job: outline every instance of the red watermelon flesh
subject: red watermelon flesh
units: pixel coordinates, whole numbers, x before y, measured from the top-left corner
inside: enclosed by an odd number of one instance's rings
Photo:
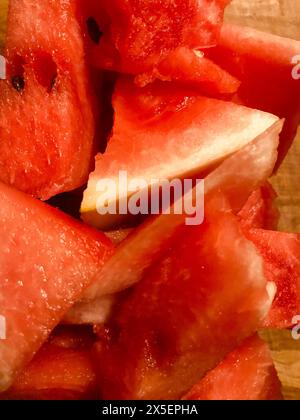
[[[258,189],[252,192],[250,196],[242,209],[238,215],[244,228],[261,228],[269,230],[277,230],[280,214],[275,202],[277,195],[274,189],[271,184],[267,182],[265,185],[263,185]]]
[[[86,182],[92,163],[95,128],[91,90],[85,58],[82,31],[78,19],[78,0],[42,0],[35,2],[28,0],[11,0],[8,17],[8,25],[5,55],[7,59],[7,80],[0,81],[0,180],[37,197],[45,199],[62,192],[77,188]]]
[[[151,216],[140,226],[131,233],[119,246],[114,254],[105,265],[93,285],[86,290],[82,299],[87,301],[86,314],[90,311],[89,306],[94,299],[125,289],[140,281],[148,267],[158,260],[174,241],[174,237],[179,233],[185,221],[186,215],[179,215],[172,213],[168,215]],[[280,122],[273,126],[254,141],[227,159],[205,179],[205,186],[206,194],[212,191],[221,190],[226,194],[235,213],[239,212],[247,200],[252,191],[256,189],[265,182],[272,172],[277,158],[278,136],[282,126]],[[83,313],[84,307],[80,304],[79,310]]]
[[[210,60],[204,57],[200,50],[193,49],[192,45],[181,39],[179,26],[176,22],[176,36],[172,35],[170,27],[165,28],[163,36],[154,48],[147,44],[139,45],[138,38],[145,36],[152,38],[158,28],[151,23],[151,32],[145,35],[148,30],[142,23],[143,19],[153,19],[153,10],[148,10],[155,7],[155,15],[159,8],[166,9],[167,15],[172,7],[156,0],[139,2],[147,5],[147,13],[136,8],[136,13],[144,17],[135,18],[133,14],[127,15],[134,1],[128,2],[125,7],[124,1],[106,2],[97,3],[95,0],[91,0],[83,5],[84,11],[89,29],[90,36],[89,42],[90,60],[92,64],[99,68],[137,75],[135,81],[140,86],[144,86],[156,79],[168,81],[177,81],[184,84],[188,84],[199,89],[204,93],[211,95],[231,95],[236,92],[239,86],[239,81],[223,69]],[[184,5],[185,0],[177,3],[174,7],[178,9],[202,7],[198,4]],[[215,14],[214,19],[215,29],[218,33],[222,17]],[[173,20],[178,20],[174,11],[163,24],[171,26]],[[119,39],[121,33],[132,30],[134,32],[126,38]],[[214,3],[221,5],[220,1],[210,3],[213,18]],[[129,43],[137,44],[137,48],[130,49]],[[122,20],[122,26],[116,27],[118,19]],[[197,37],[193,41],[199,38],[201,31],[197,31]],[[110,10],[114,10],[113,16],[109,17]],[[164,42],[168,43],[168,48],[164,48]],[[220,11],[222,13],[226,0]],[[193,30],[190,24],[188,31]],[[210,13],[206,5],[206,13]],[[117,51],[122,48],[122,54]],[[180,19],[184,19],[182,13]],[[151,51],[147,50],[149,46]]]
[[[75,304],[68,312],[65,316],[62,322],[65,324],[73,325],[100,324],[104,324],[109,318],[118,299],[120,294],[115,293],[98,297],[88,300],[84,300]],[[134,232],[134,228],[124,228],[104,233],[112,242],[116,246],[120,245],[128,236]],[[122,262],[125,264],[133,259],[136,258],[136,255],[129,257],[128,252],[127,254],[128,258]],[[123,273],[127,267],[124,265],[121,269]],[[89,290],[86,294],[90,293]]]
[[[252,229],[245,233],[249,239],[254,243],[264,260],[266,277],[276,284],[277,290],[276,296],[264,325],[270,328],[290,328],[293,324],[293,318],[300,314],[300,238],[299,234],[293,234],[256,229]]]
[[[96,158],[96,169],[90,176],[88,187],[84,194],[81,210],[83,221],[104,229],[110,229],[123,222],[126,216],[108,214],[100,216],[97,210],[97,202],[101,201],[101,192],[97,191],[97,184],[99,180],[107,178],[118,185],[120,171],[126,171],[129,184],[133,180],[142,179],[149,185],[155,180],[174,179],[198,174],[209,167],[216,164],[254,139],[277,121],[277,117],[228,102],[201,96],[193,91],[177,88],[173,84],[158,82],[143,89],[137,88],[130,79],[125,77],[118,80],[114,96],[115,121],[112,136],[104,155],[99,154]],[[106,202],[113,206],[116,201],[112,188]],[[127,198],[128,191],[123,191],[120,187],[119,196]]]
[[[92,14],[102,33],[102,37],[94,40],[94,44],[91,48],[92,61],[100,67],[135,74],[150,70],[171,52],[180,47],[195,49],[204,48],[216,45],[223,18],[224,9],[230,0],[175,0],[171,2],[163,2],[159,0],[105,0],[101,1],[89,0],[86,6],[86,14]]]
[[[141,279],[146,269],[155,262],[168,246],[180,230],[180,226],[183,222],[181,217],[160,215],[160,217],[152,218],[138,228],[130,231],[130,235],[115,253],[102,270],[97,282],[85,292],[85,301],[75,304],[65,317],[65,321],[72,324],[103,323],[108,320],[116,298],[104,293],[114,293],[120,290],[127,288]],[[247,200],[247,196],[265,180],[272,172],[277,156],[276,150],[278,142],[277,140],[281,125],[277,123],[272,129],[237,153],[223,162],[220,166],[207,177],[206,182],[207,191],[220,188],[226,193],[237,213],[240,209],[239,216],[244,227],[256,227],[271,228],[278,222],[278,213],[274,203],[275,193],[271,185],[267,183],[253,192]],[[111,233],[111,238],[127,235],[129,231],[125,229]],[[235,174],[239,173],[238,179]],[[246,200],[244,207],[240,210]]]
[[[167,57],[159,62],[156,67],[147,73],[142,73],[135,78],[135,82],[142,87],[152,82],[156,79],[169,82],[174,81],[184,84],[189,85],[194,89],[198,89],[205,94],[212,96],[229,95],[236,93],[240,85],[239,81],[212,61],[204,57],[202,52],[197,50],[193,50],[183,47],[181,47],[169,53]]]
[[[234,213],[238,214],[248,200],[251,193],[265,183],[271,175],[277,160],[278,152],[277,152],[280,133],[283,125],[283,121],[278,121],[252,142],[236,153],[229,158],[224,160],[221,165],[207,176],[205,180],[206,191],[211,191],[215,189],[221,189],[226,196]]]
[[[0,399],[50,400],[72,400],[95,399],[97,394],[97,381],[90,350],[77,348],[67,348],[61,347],[51,344],[45,344],[40,350],[32,361],[21,373],[16,379],[10,390],[1,396],[0,393]]]
[[[107,339],[100,340],[96,347],[102,395],[103,399],[178,399],[209,370],[222,360],[225,355],[256,330],[269,309],[271,302],[267,292],[267,284],[263,272],[263,263],[254,247],[242,234],[235,216],[231,214],[224,198],[215,196],[206,200],[206,219],[203,225],[187,226],[184,233],[184,240],[178,239],[172,250],[154,267],[147,274],[115,311],[110,327],[110,334]]]
[[[238,348],[229,354],[216,368],[211,371],[196,385],[185,395],[183,399],[188,400],[282,400],[281,387],[271,356],[269,348],[257,335],[248,339]]]
[[[218,47],[207,50],[207,58],[210,58],[242,82],[238,94],[238,102],[250,107],[260,109],[277,115],[281,118],[287,118],[286,126],[282,136],[282,140],[279,152],[279,163],[284,158],[291,144],[300,121],[300,80],[293,76],[293,70],[297,72],[295,58],[300,55],[300,41],[280,37],[250,28],[234,25],[224,24],[222,28]]]
[[[31,359],[50,333],[67,311],[78,299],[86,287],[90,285],[94,279],[97,272],[112,253],[113,247],[108,238],[103,234],[88,227],[39,201],[32,198],[4,184],[0,184],[1,194],[0,227],[1,248],[0,263],[0,314],[6,318],[6,340],[0,340],[0,390],[5,390],[11,383],[16,375]]]

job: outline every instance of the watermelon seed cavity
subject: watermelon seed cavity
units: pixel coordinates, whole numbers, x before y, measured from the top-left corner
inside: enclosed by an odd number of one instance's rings
[[[57,77],[58,73],[57,66],[51,55],[47,53],[39,52],[35,54],[34,58],[31,63],[31,65],[34,71],[36,79],[37,79],[38,83],[46,89],[49,94],[54,87]]]
[[[14,88],[15,89],[19,92],[20,92],[24,89],[25,85],[25,81],[23,77],[18,75],[13,77],[12,77],[11,81]]]
[[[89,17],[86,21],[88,32],[91,39],[95,44],[99,44],[100,39],[103,34],[101,31],[97,22],[93,17]]]

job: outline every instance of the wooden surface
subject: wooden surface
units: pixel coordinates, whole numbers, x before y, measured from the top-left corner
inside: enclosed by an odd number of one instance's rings
[[[236,23],[240,23],[260,29],[300,40],[300,0],[233,0],[231,5],[228,9],[226,19]],[[278,174],[272,181],[279,195],[278,201],[282,214],[280,229],[285,231],[296,232],[300,232],[300,172],[299,168],[300,156],[300,129],[299,134],[292,149]],[[283,384],[284,395],[288,399],[296,399],[300,400],[300,340],[296,341],[292,339],[290,331],[281,331],[270,330],[262,332],[263,338],[267,340],[272,350],[272,354],[281,380]],[[7,0],[0,0],[0,46],[3,39],[4,27],[3,23],[7,4]]]
[[[226,20],[236,23],[243,24],[280,35],[300,40],[300,0],[233,0],[231,5],[227,10]],[[292,232],[300,232],[300,172],[299,168],[300,160],[300,128],[297,137],[293,146],[277,175],[271,180],[279,196],[278,202],[281,212],[280,230]],[[282,331],[270,330],[262,332],[263,337],[267,340],[272,350],[272,355],[283,386],[284,395],[286,399],[300,400],[300,341],[293,340],[290,331]]]

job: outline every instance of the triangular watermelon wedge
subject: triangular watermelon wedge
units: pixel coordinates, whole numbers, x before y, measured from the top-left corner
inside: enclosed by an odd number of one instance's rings
[[[197,50],[192,50],[181,46],[174,51],[169,53],[167,57],[159,62],[156,67],[147,73],[143,73],[135,77],[135,83],[139,86],[143,87],[157,79],[170,82],[177,82],[181,84],[186,85],[209,96],[231,96],[236,93],[240,85],[239,81],[211,60],[205,57],[201,51]]]
[[[45,200],[57,194],[77,188],[86,183],[92,165],[95,132],[94,103],[88,68],[86,64],[83,32],[79,19],[79,2],[71,0],[41,0],[34,2],[23,0],[10,0],[9,5],[8,24],[5,50],[4,54],[7,62],[7,79],[0,82],[0,180],[30,194]]]
[[[87,189],[84,194],[81,210],[83,221],[104,229],[108,229],[123,221],[126,216],[108,214],[100,216],[99,212],[103,208],[97,204],[101,199],[101,190],[97,192],[99,180],[108,179],[118,187],[118,198],[114,197],[113,189],[110,189],[111,196],[107,194],[105,202],[114,207],[118,199],[125,199],[135,192],[123,191],[119,183],[119,171],[126,172],[128,183],[141,178],[148,186],[157,180],[191,177],[218,163],[250,142],[270,127],[278,120],[275,116],[231,103],[201,96],[193,92],[177,88],[169,83],[155,83],[143,89],[137,88],[129,78],[121,78],[117,83],[113,101],[115,112],[115,121],[112,135],[105,153],[96,157],[96,169],[90,176]]]
[[[238,348],[229,354],[216,368],[211,371],[183,397],[184,400],[282,400],[281,385],[276,370],[274,366],[269,348],[257,335],[248,339]]]
[[[71,218],[51,207],[3,184],[0,184],[0,238],[2,251],[0,257],[0,314],[6,321],[5,339],[0,340],[0,392],[8,388],[17,374],[28,363],[56,325],[89,285],[113,251],[113,247],[109,239],[103,234]]]
[[[166,58],[168,54],[180,47],[192,49],[206,48],[216,45],[219,37],[220,28],[223,21],[224,9],[230,0],[176,0],[165,2],[158,0],[107,0],[87,0],[85,4],[87,18],[93,19],[93,25],[102,36],[91,37],[90,46],[92,61],[102,68],[136,74],[152,70],[160,60]]]
[[[108,316],[107,307],[107,299],[105,295],[115,293],[127,288],[140,281],[147,269],[164,254],[174,242],[175,238],[181,230],[185,220],[185,215],[177,215],[172,213],[168,215],[152,216],[146,222],[132,232],[118,247],[115,253],[105,265],[92,286],[88,288],[82,297],[83,303],[78,303],[68,315],[68,319],[76,323],[84,318],[85,322],[95,322],[95,307],[98,307],[99,315],[98,319],[100,323],[105,320],[102,315]],[[222,190],[226,195],[237,213],[242,208],[251,192],[265,182],[273,170],[277,157],[278,136],[283,123],[278,122],[254,141],[227,159],[205,179],[205,185],[206,193],[218,190]]]
[[[265,327],[272,328],[288,328],[296,324],[294,318],[300,314],[300,235],[259,229],[251,229],[245,232],[246,236],[253,242],[264,259],[265,271],[267,279],[275,283],[277,290],[271,310],[264,324]]]
[[[270,230],[277,230],[280,216],[280,213],[276,204],[277,194],[272,186],[269,182],[267,182],[252,193],[238,215],[241,221],[243,228],[260,228]]]
[[[279,213],[274,201],[277,197],[275,192],[271,185],[267,183],[257,190],[253,192],[238,215],[245,235],[253,242],[264,259],[266,277],[276,285],[276,291],[275,298],[267,318],[264,323],[264,326],[270,328],[288,328],[292,326],[296,323],[295,318],[300,312],[300,239],[299,234],[285,233],[276,231],[279,218]]]

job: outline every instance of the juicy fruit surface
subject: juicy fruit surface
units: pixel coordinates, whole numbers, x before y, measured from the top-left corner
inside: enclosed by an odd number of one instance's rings
[[[238,101],[250,107],[273,113],[281,118],[287,118],[285,130],[283,134],[279,154],[279,164],[285,156],[294,138],[299,123],[300,107],[300,85],[299,80],[293,77],[293,70],[296,64],[292,59],[300,55],[300,41],[293,40],[258,31],[254,29],[235,25],[224,24],[222,28],[218,46],[214,49],[208,51],[207,57],[211,58],[218,64],[240,80],[241,84],[238,94]]]
[[[51,399],[56,400],[61,399],[65,400],[86,399],[95,399],[97,392],[97,387],[96,376],[92,360],[91,349],[93,342],[93,337],[86,329],[80,328],[74,329],[68,328],[61,328],[52,335],[49,341],[41,348],[32,361],[18,376],[9,391],[1,396],[2,399],[23,399],[44,400]]]
[[[47,199],[56,194],[77,188],[86,182],[91,166],[94,135],[94,123],[88,73],[85,63],[83,37],[77,17],[78,9],[78,0],[42,0],[38,2],[30,0],[11,0],[10,4],[5,54],[7,61],[7,80],[0,80],[0,179],[28,193],[43,199]]]
[[[174,242],[174,238],[179,234],[185,222],[186,215],[177,215],[171,211],[169,215],[150,216],[141,226],[133,230],[125,240],[117,247],[116,251],[102,269],[93,285],[86,290],[83,297],[86,301],[111,293],[115,293],[131,286],[140,280],[148,267],[152,265]],[[221,189],[226,195],[235,213],[241,211],[251,192],[264,184],[273,171],[277,156],[278,138],[283,123],[278,122],[252,142],[225,160],[205,178],[205,194]],[[238,172],[239,177],[235,176]]]
[[[242,209],[238,215],[241,221],[243,228],[260,228],[270,230],[276,230],[279,222],[280,214],[275,202],[277,195],[271,184],[267,183],[263,185],[258,189],[252,192],[250,196]]]
[[[117,399],[175,399],[180,397],[210,369],[216,366],[219,361],[245,338],[254,332],[268,311],[270,302],[267,292],[262,262],[253,245],[245,239],[241,232],[237,221],[228,208],[223,198],[217,197],[207,201],[206,222],[198,227],[186,227],[184,241],[178,240],[172,250],[154,267],[147,274],[117,309],[110,325],[110,332],[107,339],[100,340],[96,348],[101,385],[102,397]],[[239,258],[242,252],[244,259]]]
[[[170,248],[185,222],[186,215],[177,215],[171,212],[170,216],[162,214],[158,217],[150,216],[146,222],[132,232],[118,247],[116,251],[103,268],[96,281],[87,289],[82,298],[88,302],[86,310],[81,304],[77,311],[86,313],[90,311],[90,305],[95,298],[100,298],[109,293],[114,293],[127,288],[140,281],[148,267],[154,264],[163,254],[165,250]],[[236,214],[240,212],[252,191],[264,184],[273,171],[277,156],[278,138],[283,123],[278,122],[252,142],[225,160],[212,172],[205,179],[205,194],[218,190],[222,190],[230,202],[232,208]],[[235,176],[238,172],[239,177]]]
[[[105,232],[106,236],[112,241],[115,246],[117,246],[119,245],[133,232],[134,228],[122,228],[120,229],[113,230],[111,231]]]
[[[265,326],[271,328],[290,328],[293,324],[293,318],[300,314],[300,235],[278,232],[268,231],[261,229],[252,229],[246,233],[248,238],[253,242],[264,259],[266,278],[276,284],[277,292],[269,314],[265,322]]]
[[[17,379],[12,388],[7,395],[5,399],[48,400],[67,400],[94,399],[97,394],[97,388],[96,375],[93,368],[90,352],[83,350],[65,349],[57,348],[53,346],[45,345],[29,365]]]
[[[279,135],[282,129],[283,121],[278,121],[265,131],[254,140],[222,162],[223,163],[207,176],[205,180],[205,189],[207,193],[216,189],[220,189],[226,196],[234,213],[237,214],[243,209],[252,192],[263,185],[273,172],[276,162],[278,154]]]
[[[216,45],[222,20],[224,7],[229,1],[183,1],[163,2],[155,0],[137,1],[127,1],[122,0],[97,2],[90,0],[84,4],[84,14],[89,25],[89,40],[88,45],[89,57],[92,64],[102,68],[136,75],[135,82],[140,86],[144,86],[158,79],[168,81],[177,81],[185,84],[189,84],[205,93],[212,95],[231,95],[236,92],[239,86],[239,81],[212,61],[203,57],[203,53],[199,50],[194,49],[197,43],[205,45],[204,38],[211,39],[210,45]],[[186,19],[190,23],[184,27]],[[198,17],[195,23],[193,16]]]
[[[235,25],[224,24],[222,28],[219,42],[217,48],[207,52],[209,57],[212,52],[212,57],[232,74],[239,78],[242,82],[239,92],[240,97],[246,105],[264,110],[275,114],[281,117],[286,116],[286,112],[294,106],[300,90],[298,81],[292,75],[292,71],[295,66],[292,59],[300,53],[300,41],[283,38],[278,36],[258,31],[254,29]]]
[[[216,368],[211,371],[196,385],[185,395],[183,399],[190,400],[282,400],[281,387],[271,356],[269,348],[257,335],[246,340],[242,345],[227,356]]]
[[[108,228],[116,222],[113,217],[99,215],[96,210],[98,199],[101,199],[101,193],[97,192],[97,183],[100,179],[107,178],[114,180],[118,185],[119,171],[127,171],[128,182],[134,179],[144,179],[149,186],[152,180],[159,180],[179,178],[189,174],[193,175],[198,174],[209,166],[217,163],[250,142],[277,121],[277,116],[250,109],[227,102],[208,98],[198,95],[188,90],[177,88],[172,84],[156,83],[143,89],[135,87],[131,80],[127,78],[120,78],[117,84],[113,101],[115,112],[115,119],[113,133],[104,155],[97,155],[95,172],[91,174],[81,208],[83,220],[102,228]],[[118,196],[126,197],[127,192],[120,190]],[[113,196],[107,198],[110,203],[116,200]]]
[[[217,43],[226,0],[166,0],[87,0],[84,6],[80,0],[41,0],[39,5],[30,0],[11,0],[7,49],[9,79],[0,83],[0,168],[4,182],[42,199],[84,184],[89,171],[95,127],[90,86],[92,79],[85,64],[84,45],[88,44],[89,58],[98,77],[103,68],[132,74],[136,77],[119,79],[115,96],[116,122],[107,154],[97,156],[96,171],[90,178],[88,204],[83,203],[84,220],[97,226],[112,227],[115,221],[96,217],[96,182],[104,176],[114,177],[123,167],[132,177],[169,177],[195,176],[222,163],[206,179],[206,217],[204,225],[187,229],[183,224],[183,216],[151,218],[122,243],[117,252],[104,236],[21,194],[0,183],[3,205],[0,211],[0,232],[3,254],[0,258],[0,316],[6,317],[8,338],[0,343],[0,392],[13,384],[0,398],[49,399],[86,399],[99,397],[91,351],[95,338],[91,330],[60,327],[52,331],[58,322],[101,323],[92,330],[98,335],[95,352],[102,398],[179,398],[197,382],[186,398],[207,399],[281,399],[280,386],[268,349],[256,336],[244,341],[262,325],[279,328],[292,326],[292,317],[300,311],[299,235],[285,234],[263,229],[276,229],[278,220],[272,188],[263,184],[274,168],[278,134],[283,125],[276,116],[240,107],[244,104],[288,118],[282,137],[279,163],[284,155],[300,116],[299,86],[287,79],[291,72],[291,53],[299,54],[299,43],[270,36],[247,29],[224,25],[219,47],[209,48]],[[204,98],[201,94],[231,99],[235,104]],[[116,295],[104,295],[136,284],[134,288]],[[96,95],[106,104],[102,96],[101,77]],[[91,39],[82,37],[83,24],[87,27]],[[278,290],[271,310],[274,288]],[[157,82],[141,90],[156,79],[169,83]],[[118,232],[114,242],[123,241]],[[91,17],[85,21],[85,7]]]
[[[152,68],[163,58],[178,47],[197,48],[202,48],[216,45],[223,18],[224,7],[230,2],[226,0],[194,0],[190,1],[184,0],[167,1],[153,0],[105,0],[97,4],[90,2],[91,11],[93,11],[103,34],[98,44],[92,50],[92,59],[99,67],[125,72],[140,73]]]
[[[97,272],[112,253],[112,244],[104,235],[74,220],[54,209],[1,183],[0,235],[2,252],[0,258],[0,301],[1,315],[6,318],[6,340],[0,340],[0,389],[5,390],[11,383],[15,375],[28,363],[52,330],[71,306],[76,302],[85,288],[91,284]]]
[[[272,328],[287,328],[293,326],[294,323],[293,318],[300,312],[300,302],[299,298],[300,288],[300,244],[299,235],[274,231],[278,227],[279,213],[275,201],[277,196],[271,185],[267,183],[257,190],[253,192],[238,215],[245,235],[253,242],[264,259],[265,273],[268,280],[276,285],[276,292],[272,307],[264,324],[265,327]]]
[[[5,40],[6,26],[6,20],[8,4],[8,0],[4,0],[1,2],[0,9],[0,52],[2,52],[2,48]]]

